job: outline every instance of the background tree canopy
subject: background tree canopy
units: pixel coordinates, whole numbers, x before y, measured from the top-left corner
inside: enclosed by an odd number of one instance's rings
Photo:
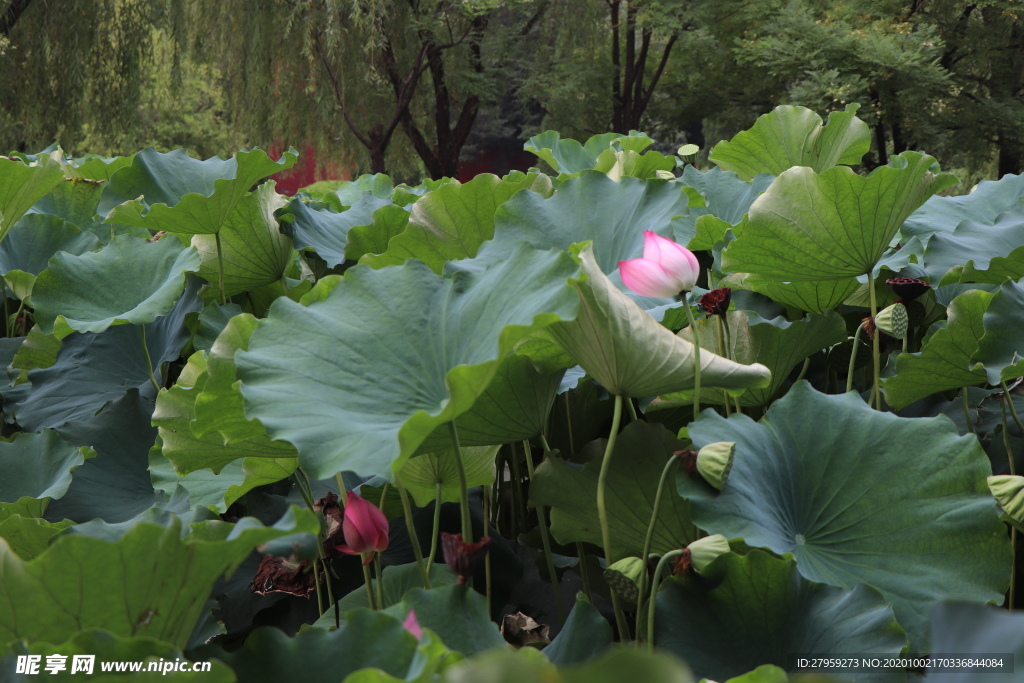
[[[644,130],[670,148],[689,141],[707,150],[779,104],[799,104],[825,114],[856,101],[874,134],[867,169],[905,150],[925,148],[969,180],[1021,172],[1024,161],[1024,2],[1017,0],[600,0],[221,0],[0,0],[0,147],[33,153],[56,141],[71,153],[119,154],[150,145],[164,150],[184,146],[194,155],[209,156],[242,146],[316,148],[319,158],[356,171],[386,171],[397,177],[456,176],[459,163],[478,153],[520,149],[524,139],[549,128],[578,139],[604,131]]]

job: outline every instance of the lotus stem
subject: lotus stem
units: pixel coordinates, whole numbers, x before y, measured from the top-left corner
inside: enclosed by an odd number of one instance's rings
[[[449,424],[450,437],[454,452],[460,487],[460,497],[461,529],[464,542],[469,543],[473,542],[467,483],[462,454],[456,426],[453,419]]]
[[[382,488],[380,500],[379,501],[378,507],[383,513],[384,508],[390,488],[390,482],[385,482]]]
[[[910,332],[909,329],[902,339],[902,353],[908,353],[908,343]]]
[[[599,475],[597,491],[597,506],[606,561],[609,565],[614,561],[613,557],[609,524],[605,504],[605,493],[610,463],[621,421],[622,407],[622,395],[616,395],[613,411],[613,421],[603,457]],[[629,629],[616,593],[612,589],[611,594],[612,605],[620,635],[620,640],[625,641],[629,639]]]
[[[377,578],[376,582],[377,594],[377,600],[378,608],[382,610],[387,606],[384,604],[383,589],[383,578],[381,556],[379,552],[374,555],[374,562]]]
[[[574,439],[570,407],[570,402],[569,391],[564,392],[564,399],[566,415],[566,419],[570,452],[575,453]]]
[[[339,505],[343,510],[345,505],[346,489],[341,472],[340,471],[335,473],[335,479],[338,487]]]
[[[722,321],[722,316],[715,316],[718,335],[718,343],[719,355],[728,359],[728,353],[726,347],[724,336],[724,327]],[[731,402],[727,389],[722,390],[726,416],[728,418],[731,414]],[[638,623],[639,621],[639,610],[638,612]],[[639,633],[639,622],[637,632]]]
[[[361,554],[360,557],[364,563],[362,567],[364,578],[364,582],[366,587],[370,609],[377,611],[379,609],[374,595],[373,586],[373,582],[370,573],[369,565],[366,561],[365,554]]]
[[[963,409],[964,411],[966,428],[968,433],[974,434],[975,432],[972,421],[970,411],[968,391],[968,387],[963,387],[961,392]]]
[[[490,548],[487,546],[485,557],[485,592],[489,615],[492,611],[492,576],[491,571]],[[489,499],[489,487],[485,485],[481,487],[483,511],[483,537],[489,537],[489,510],[490,506]]]
[[[442,485],[439,481],[436,485],[435,494],[432,534],[429,560],[427,564],[427,571],[428,577],[432,568],[436,554],[439,534],[440,512],[442,489]]]
[[[553,593],[560,620],[564,625],[565,619],[564,606],[561,599],[558,580],[553,560],[547,526],[546,513],[543,505],[537,505],[538,523],[542,545]],[[534,470],[529,442],[524,439],[523,444],[528,474],[532,485],[534,479]]]
[[[1001,386],[1006,397],[1008,407],[1015,424],[1024,436],[1024,425],[1019,416],[1010,396],[1009,389],[1005,381],[1001,381]],[[1013,471],[1013,466],[1011,463],[1011,474]]]
[[[631,422],[636,422],[638,419],[638,415],[635,407],[633,404],[632,399],[627,397],[626,400],[626,404],[629,410]]]
[[[429,589],[432,587],[422,554],[422,550],[414,524],[412,512],[407,493],[400,479],[396,475],[395,484],[399,494],[403,509],[407,529],[413,549],[415,560],[423,582],[424,588]]]
[[[801,370],[796,380],[794,381],[798,382],[802,380],[806,375],[808,371],[811,360],[808,356],[805,360]]]
[[[518,462],[514,449],[511,445],[509,448],[510,464],[512,475],[513,497],[513,516],[512,514],[513,527],[512,531],[513,537],[519,533],[519,527],[525,525],[526,511],[526,505],[523,494],[522,487],[522,480]],[[519,520],[522,520],[522,524],[518,524]]]
[[[880,333],[876,330],[872,337],[873,381],[873,392],[872,396],[877,410],[881,410],[880,371]],[[868,283],[869,287],[871,316],[872,320],[877,316],[877,297],[874,285],[874,277],[869,277]]]
[[[730,360],[735,360],[732,343],[730,325],[728,319],[728,311],[724,316],[720,316],[725,338],[725,357]],[[735,396],[733,400],[735,404],[735,412],[742,415],[742,410],[739,396]]]
[[[641,573],[639,587],[636,621],[636,634],[639,642],[642,622],[642,610],[645,599],[647,578],[646,563],[651,551],[654,531],[656,527],[662,497],[666,482],[675,465],[680,459],[673,454],[666,463],[661,474],[656,492],[651,518],[646,534],[641,558],[645,566],[645,571]]]
[[[317,561],[314,558],[313,568],[316,590],[318,610],[318,614],[322,617],[324,613],[324,607],[322,589],[320,583],[320,574]]]
[[[593,600],[589,576],[589,572],[586,565],[586,555],[582,542],[575,542],[579,563],[579,570],[583,585],[584,592],[588,599],[592,602]]]
[[[218,279],[220,299],[221,305],[226,305],[227,301],[226,298],[224,264],[223,258],[222,239],[219,231],[215,233],[215,240],[218,264]]]
[[[694,382],[693,415],[693,420],[697,420],[699,415],[701,379],[700,338],[696,323],[687,296],[683,294],[683,307],[686,313],[693,339],[695,367]]]
[[[648,650],[653,653],[654,647],[654,636],[655,614],[656,598],[659,587],[661,573],[664,566],[668,561],[682,554],[682,550],[674,550],[667,553],[660,558],[653,575],[650,598],[648,609],[648,629],[647,636]]]
[[[1015,475],[1015,464],[1007,427],[1006,410],[1006,404],[1012,402],[1004,380],[1002,386],[1004,390],[1003,399],[1000,403],[1003,433],[1003,440],[1011,475]],[[1015,596],[1017,541],[1017,529],[1011,523],[1010,527],[1012,559],[1010,581],[1007,602],[1007,610],[1012,612],[1015,601]]]
[[[145,325],[139,325],[138,328],[140,332],[140,339],[147,371],[148,373],[149,379],[158,395],[160,390],[160,385],[157,381],[153,370],[151,358],[146,339]]]
[[[863,321],[858,327],[855,333],[848,369],[846,392],[850,392],[852,390],[854,373],[859,341],[865,324]]]

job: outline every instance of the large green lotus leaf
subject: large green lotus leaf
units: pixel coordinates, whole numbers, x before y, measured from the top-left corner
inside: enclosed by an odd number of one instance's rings
[[[530,647],[524,647],[516,652],[496,651],[468,659],[463,663],[446,670],[444,683],[517,683],[540,681],[547,683],[619,683],[632,680],[665,683],[694,683],[695,679],[688,668],[675,657],[660,652],[652,654],[638,648],[614,649],[584,664],[558,668]]]
[[[437,486],[441,485],[441,502],[459,502],[461,490],[455,451],[449,450],[436,453],[429,453],[409,459],[403,466],[398,476],[418,507],[425,507],[437,498]],[[495,459],[499,446],[478,446],[462,448],[462,460],[468,489],[492,484],[495,478]]]
[[[149,471],[153,488],[171,497],[178,496],[184,491],[187,497],[189,510],[206,509],[218,514],[223,514],[232,502],[245,494],[231,495],[245,485],[246,475],[240,461],[235,461],[224,466],[219,473],[215,474],[210,470],[197,470],[183,476],[178,474],[171,463],[162,454],[162,440],[158,437],[150,452]]]
[[[474,257],[482,244],[495,236],[495,211],[521,190],[531,190],[540,199],[551,196],[553,190],[550,178],[544,174],[533,172],[529,174],[518,173],[503,179],[491,174],[481,174],[465,184],[450,183],[423,196],[413,204],[407,229],[391,239],[385,252],[378,255],[368,255],[360,261],[376,268],[399,264],[409,259],[420,259],[439,274],[447,261]]]
[[[957,182],[953,175],[940,172],[934,158],[915,152],[904,152],[866,176],[860,176],[847,167],[835,167],[818,174],[809,167],[797,167],[784,172],[750,207],[748,222],[740,234],[723,252],[723,267],[731,272],[749,272],[787,282],[846,279],[871,272],[908,215],[933,194]]]
[[[938,232],[932,236],[922,256],[923,266],[933,282],[938,282],[954,266],[970,264],[973,278],[982,277],[981,282],[1001,282],[1007,277],[1018,279],[1024,276],[1024,250],[1013,253],[1024,245],[1024,203],[1018,203],[1011,209],[996,216],[994,220],[985,222],[966,220],[961,223],[951,232]],[[983,271],[995,267],[994,279]]]
[[[33,325],[19,347],[10,364],[12,368],[22,370],[18,383],[28,381],[27,372],[33,369],[50,367],[56,363],[57,357],[62,346],[62,342],[52,335],[45,335],[39,330],[38,325]]]
[[[69,177],[101,181],[109,180],[114,173],[124,167],[130,166],[134,158],[134,154],[126,156],[105,157],[100,155],[88,154],[82,157],[69,159],[66,171]]]
[[[401,621],[387,614],[361,609],[346,613],[340,628],[332,631],[316,628],[304,630],[291,637],[278,628],[261,627],[247,637],[243,648],[230,652],[215,646],[201,648],[198,654],[204,658],[221,660],[232,668],[240,681],[255,683],[276,683],[295,680],[332,682],[345,680],[348,675],[362,668],[378,669],[403,679],[413,667],[417,652],[417,639],[405,629]]]
[[[214,234],[220,231],[238,203],[256,182],[268,176],[291,168],[298,156],[292,151],[287,152],[275,163],[263,150],[240,151],[227,161],[216,157],[203,161],[193,159],[182,149],[163,154],[149,147],[135,155],[131,165],[115,172],[104,189],[96,212],[109,222],[184,234]]]
[[[278,281],[284,274],[290,262],[293,250],[291,239],[280,232],[273,212],[286,204],[285,200],[275,192],[275,183],[270,181],[261,185],[257,190],[242,198],[221,229],[221,256],[223,260],[225,293],[229,296]],[[198,250],[202,260],[198,273],[211,283],[219,283],[219,263],[215,235],[194,235],[190,244]]]
[[[916,235],[925,237],[934,233],[951,232],[965,220],[991,225],[1000,214],[1019,206],[1024,197],[1024,175],[1008,174],[996,181],[982,180],[969,194],[949,197],[933,196],[907,218],[901,231],[906,238]]]
[[[98,518],[110,523],[119,523],[130,519],[163,500],[163,496],[154,491],[147,468],[149,451],[157,435],[157,429],[150,425],[154,402],[142,398],[137,389],[131,389],[123,396],[102,406],[96,413],[65,424],[57,430],[63,439],[77,446],[90,446],[97,455],[75,470],[70,487],[60,499],[51,501],[45,515],[52,521],[67,518],[79,523]]]
[[[860,582],[881,591],[908,634],[912,652],[927,652],[927,616],[936,602],[951,597],[1000,603],[1009,580],[1010,548],[986,482],[992,466],[974,435],[960,436],[948,417],[904,418],[871,409],[857,394],[825,395],[803,380],[772,405],[759,423],[741,414],[726,419],[708,410],[688,430],[696,448],[718,440],[736,442],[735,460],[726,487],[720,492],[683,474],[677,478],[680,495],[689,498],[694,522],[706,531],[744,539],[747,544],[794,555],[799,572],[807,579],[851,589]]]
[[[971,361],[985,333],[984,317],[994,295],[980,290],[968,290],[952,300],[947,310],[947,321],[934,324],[930,336],[926,337],[920,352],[898,355],[896,362],[896,374],[885,379],[883,383],[886,402],[897,410],[933,393],[983,384],[988,379],[982,363]]]
[[[51,539],[73,524],[71,520],[54,523],[31,517],[24,517],[18,514],[10,514],[5,510],[0,510],[0,538],[4,539],[14,553],[24,560],[30,560],[45,551]]]
[[[578,254],[586,278],[574,283],[583,303],[577,320],[552,325],[545,332],[561,345],[581,367],[612,394],[637,397],[658,395],[693,388],[695,363],[693,345],[665,328],[617,288],[602,271],[595,260],[591,245],[587,243]],[[771,372],[762,365],[742,365],[712,353],[701,353],[701,386],[734,389],[768,387]]]
[[[88,629],[75,634],[69,641],[59,644],[19,641],[11,643],[5,656],[0,657],[0,678],[8,683],[32,683],[39,680],[39,675],[17,674],[17,656],[29,654],[41,655],[40,671],[46,680],[74,683],[85,678],[84,671],[72,672],[74,655],[91,655],[95,657],[92,674],[85,679],[95,683],[152,683],[169,680],[166,673],[162,671],[163,662],[176,663],[187,659],[179,648],[150,637],[120,637],[101,629]],[[173,680],[188,683],[235,683],[236,677],[226,665],[218,661],[213,661],[209,671],[190,671],[174,672]],[[144,662],[142,671],[135,673],[103,673],[102,663],[123,663]],[[64,656],[65,670],[55,673],[44,673],[48,655]],[[155,671],[146,671],[151,661],[158,667]]]
[[[54,188],[65,177],[61,165],[52,156],[40,155],[38,161],[31,166],[16,158],[0,157],[0,242],[18,221],[38,200],[39,200]]]
[[[307,205],[299,198],[293,199],[289,206],[294,219],[290,231],[297,249],[308,249],[313,251],[331,267],[335,267],[343,263],[346,259],[347,234],[353,227],[371,224],[373,215],[378,209],[391,204],[390,199],[380,199],[366,192],[362,198],[345,211],[336,212],[327,208],[318,209]]]
[[[548,198],[535,193],[520,193],[501,206],[494,216],[494,239],[483,245],[477,259],[489,263],[504,260],[518,242],[527,241],[539,249],[568,249],[571,245],[589,240],[594,241],[594,255],[603,272],[610,274],[618,271],[618,261],[640,257],[643,253],[643,230],[651,230],[663,236],[670,235],[672,219],[688,212],[688,198],[680,184],[657,181],[646,182],[632,178],[624,178],[617,182],[596,171],[587,171],[562,183],[556,193]]]
[[[751,129],[740,132],[729,141],[719,142],[710,152],[709,159],[723,169],[736,172],[742,180],[749,180],[759,173],[768,173],[778,176],[791,167],[808,167],[815,172],[820,173],[839,164],[856,165],[870,149],[871,137],[868,125],[855,116],[860,105],[850,103],[843,112],[833,111],[829,115],[827,124],[812,110],[803,107],[783,105],[759,117]]]
[[[346,259],[357,261],[365,255],[370,254],[381,254],[385,252],[391,239],[400,234],[406,229],[410,219],[410,212],[406,208],[396,205],[387,205],[381,207],[373,213],[370,223],[366,225],[356,225],[348,231],[344,254]]]
[[[771,278],[742,273],[736,273],[723,278],[719,285],[751,290],[764,295],[785,306],[804,311],[815,313],[823,313],[833,309],[851,296],[860,287],[857,279],[853,277],[845,279],[804,282],[780,282]]]
[[[196,317],[189,319],[189,327],[193,334],[192,340],[195,350],[210,351],[217,338],[233,317],[242,313],[242,308],[237,304],[230,303],[223,305],[216,302],[210,302]]]
[[[549,645],[544,648],[544,653],[553,663],[562,665],[583,663],[594,658],[607,648],[611,647],[613,640],[612,627],[606,618],[590,603],[583,592],[577,594],[575,603],[562,629]]]
[[[659,171],[672,171],[676,166],[676,157],[666,156],[654,150],[642,155],[635,150],[623,149],[615,142],[609,148],[600,154],[593,168],[598,171],[604,172],[612,179],[617,181],[624,177],[632,177],[644,180],[656,178]]]
[[[559,132],[549,130],[528,140],[524,145],[525,150],[533,153],[546,162],[559,174],[574,174],[584,170],[594,168],[600,155],[609,149],[612,143],[618,142],[620,149],[639,152],[651,145],[653,141],[643,133],[632,131],[627,135],[615,133],[607,133],[591,136],[584,145],[573,139],[561,139]]]
[[[225,507],[252,488],[291,476],[298,464],[296,451],[289,443],[271,440],[265,433],[246,439],[237,439],[228,443],[218,431],[209,431],[199,438],[191,427],[195,418],[195,402],[207,382],[203,352],[196,352],[176,385],[159,393],[153,415],[153,424],[159,428],[163,456],[171,462],[179,475],[187,475],[198,470],[209,469],[216,475],[228,464],[244,458],[242,466],[247,476],[241,485],[232,478],[224,477],[222,491],[227,492],[229,487],[233,487],[231,501],[225,495]]]
[[[395,191],[392,179],[388,175],[381,173],[375,174],[364,174],[353,180],[342,182],[339,187],[331,192],[341,206],[351,207],[359,201],[368,192],[379,199],[390,199]]]
[[[6,607],[0,614],[0,644],[22,638],[59,643],[83,629],[102,628],[121,636],[149,636],[179,647],[184,647],[218,577],[232,572],[257,545],[292,533],[318,533],[320,524],[311,512],[295,507],[273,527],[264,527],[254,518],[245,518],[235,525],[206,521],[193,527],[193,533],[182,539],[179,521],[164,527],[147,523],[135,524],[116,543],[81,535],[66,535],[56,540],[45,553],[27,563],[13,554],[5,542],[0,541],[0,594]]]
[[[113,325],[150,323],[171,311],[186,287],[186,273],[198,271],[201,259],[196,250],[183,248],[178,240],[171,238],[152,242],[126,235],[118,237],[98,252],[90,252],[77,256],[59,253],[52,258],[49,267],[38,276],[33,291],[36,321],[44,335],[53,333],[62,338],[73,332],[102,332]]]
[[[1024,323],[1024,279],[1020,283],[1009,281],[1002,284],[991,300],[983,316],[984,334],[978,342],[977,349],[971,357],[971,363],[982,362],[990,384],[994,385],[1024,376]]]
[[[50,259],[56,252],[66,252],[74,257],[101,247],[100,241],[94,234],[82,231],[74,225],[56,216],[45,214],[28,214],[17,223],[0,245],[0,275],[4,275],[13,270],[19,270],[36,276],[47,268]]]
[[[623,557],[640,555],[653,510],[653,503],[661,474],[668,459],[686,446],[660,424],[637,421],[629,424],[617,438],[609,468],[610,495],[605,499],[614,556],[611,563]],[[605,442],[602,438],[586,447],[597,456],[580,469],[559,458],[550,457],[538,467],[530,489],[530,506],[551,506],[551,533],[559,543],[587,542],[603,546],[596,501],[598,478]],[[676,496],[664,495],[660,504],[658,522],[652,540],[652,552],[661,553],[684,547],[698,537],[698,531],[691,521],[688,503]]]
[[[739,225],[753,202],[774,180],[774,176],[769,174],[758,174],[749,182],[740,179],[735,173],[716,168],[703,172],[688,164],[677,182],[688,188],[693,188],[704,202],[698,206],[691,206],[689,213],[672,222],[676,241],[693,249],[710,249],[724,237],[725,228]],[[702,216],[710,216],[717,220],[718,230],[709,231],[710,223]],[[723,236],[716,239],[708,239],[707,232],[716,232]],[[700,222],[705,222],[704,235],[700,229]]]
[[[552,372],[539,371],[530,359],[522,355],[512,354],[502,359],[485,391],[479,396],[471,409],[459,417],[458,424],[460,443],[469,446],[478,446],[520,442],[542,433],[559,388],[564,371],[560,369]],[[432,432],[419,447],[419,452],[428,453],[451,448],[449,428],[443,425]]]
[[[781,317],[766,321],[755,314],[741,311],[730,311],[728,315],[731,347],[728,354],[741,364],[761,363],[771,371],[772,383],[767,387],[749,389],[738,398],[742,406],[766,406],[786,382],[792,370],[806,358],[817,351],[845,341],[848,337],[844,319],[832,310],[823,315],[812,314],[803,319],[791,322]],[[714,318],[697,319],[702,349],[714,353],[718,352],[718,325]],[[693,403],[693,391],[661,396],[649,405],[648,410],[670,408]],[[701,389],[701,403],[723,404],[722,390]],[[691,331],[687,328],[678,333],[692,343]]]
[[[522,244],[502,263],[475,273],[450,266],[451,277],[441,278],[423,264],[412,260],[402,266],[374,270],[366,266],[354,266],[324,300],[304,306],[283,298],[277,300],[250,339],[249,350],[234,354],[248,415],[260,419],[273,439],[289,441],[299,450],[301,466],[314,478],[326,478],[341,470],[390,478],[432,431],[468,411],[490,382],[501,360],[518,341],[539,329],[578,314],[579,300],[568,281],[579,273],[578,265],[566,253],[536,251]]]
[[[68,421],[88,418],[108,402],[119,398],[134,387],[148,400],[155,398],[155,391],[150,381],[138,329],[134,326],[115,326],[100,334],[75,333],[64,339],[55,363],[50,367],[28,371],[29,382],[14,388],[25,390],[25,395],[4,391],[4,411],[26,431],[36,431],[44,427],[57,427]],[[184,322],[186,314],[201,310],[202,303],[197,294],[199,279],[191,280],[184,294],[170,313],[146,325],[146,340],[155,373],[163,363],[176,360],[190,336]]]
[[[908,640],[880,592],[862,584],[848,590],[807,580],[801,576],[793,558],[779,559],[758,549],[744,556],[729,552],[716,560],[699,574],[667,579],[658,595],[655,616],[655,644],[686,660],[698,676],[722,681],[767,664],[788,668],[793,654],[810,654],[815,657],[898,656]],[[855,674],[837,674],[838,679],[870,683],[897,683],[907,680],[904,670],[893,668]]]
[[[235,364],[235,352],[247,350],[251,336],[260,321],[248,313],[233,317],[218,336],[206,357],[206,367],[208,375],[200,392],[195,398],[195,418],[191,425],[192,432],[198,437],[204,437],[212,430],[218,431],[226,442],[257,437],[266,437],[266,431],[258,420],[246,418],[244,411],[244,402],[241,392]]]
[[[1004,672],[986,671],[979,677],[979,671],[940,673],[930,671],[925,678],[926,683],[973,683],[982,680],[993,683],[1014,683],[1020,679],[1020,671],[1014,671],[1024,659],[1024,616],[1019,612],[1009,612],[986,605],[963,602],[943,602],[936,606],[931,615],[931,633],[932,653],[960,653],[964,656],[974,655],[979,658],[992,658],[992,653],[1013,653],[1013,663]],[[1004,668],[1009,662],[1009,658],[1003,656]]]
[[[774,665],[769,664],[760,666],[756,669],[740,676],[728,679],[725,683],[788,683],[789,679],[785,670]],[[830,683],[829,679],[825,679],[819,683]]]
[[[72,471],[96,453],[89,448],[77,448],[66,442],[54,431],[48,429],[38,434],[18,433],[9,441],[0,441],[0,471],[3,475],[0,479],[0,503],[14,503],[23,497],[56,499],[64,495],[72,481]]]
[[[435,632],[447,647],[468,656],[491,648],[507,646],[495,623],[491,621],[487,601],[483,595],[463,585],[448,585],[429,590],[418,588],[408,591],[400,603],[388,608],[386,612],[404,620],[413,609],[421,626]]]
[[[33,205],[26,215],[41,214],[49,214],[60,218],[74,225],[84,232],[94,233],[98,238],[107,240],[111,239],[111,225],[104,225],[101,218],[95,212],[105,183],[74,178],[66,178],[64,182],[58,184],[46,195]]]

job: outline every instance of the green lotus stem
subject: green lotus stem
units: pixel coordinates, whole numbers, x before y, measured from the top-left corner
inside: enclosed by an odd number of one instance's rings
[[[1014,421],[1020,431],[1024,436],[1024,424],[1021,420],[1013,403],[1009,393],[1009,389],[1005,381],[1001,381],[1001,386],[1007,401],[1007,405]],[[1013,466],[1011,463],[1011,473],[1013,473]]]
[[[735,360],[732,343],[730,325],[728,319],[728,311],[725,316],[720,316],[725,338],[725,346],[726,352],[725,357],[730,360]],[[739,396],[735,396],[733,399],[735,404],[735,412],[738,414],[742,414],[742,410]]]
[[[146,334],[144,325],[139,325],[138,328],[140,332],[140,339],[147,371],[149,376],[149,379],[158,395],[161,388],[155,377],[152,366],[151,356],[147,345]]]
[[[4,316],[5,324],[5,337],[10,337],[10,319],[8,299],[6,292],[6,287],[4,279],[0,279],[0,293],[2,293],[3,299],[3,303],[5,318]]]
[[[373,588],[373,584],[368,563],[362,566],[364,581],[366,587],[370,609],[377,610],[378,608],[374,594]],[[364,554],[360,554],[361,561],[365,562]]]
[[[1014,458],[1007,428],[1006,411],[1006,404],[1011,403],[1009,393],[1007,390],[1005,381],[1001,382],[1004,390],[1003,401],[1000,402],[1003,434],[1004,447],[1006,451],[1011,475],[1015,475],[1015,471]],[[1015,590],[1017,543],[1017,530],[1014,525],[1010,525],[1011,535],[1011,543],[1012,559],[1010,581],[1007,603],[1007,610],[1012,612],[1015,601]]]
[[[424,561],[420,544],[413,520],[412,512],[407,493],[400,479],[396,475],[395,484],[399,494],[403,509],[407,529],[413,549],[415,560],[423,582],[424,588],[430,589],[431,585],[429,577]]]
[[[802,380],[806,375],[808,371],[811,360],[808,356],[805,360],[801,370],[796,380],[797,383]]]
[[[575,544],[579,561],[579,565],[580,575],[582,580],[584,592],[588,599],[588,600],[593,601],[591,588],[589,577],[589,572],[586,566],[586,555],[582,542],[576,542]]]
[[[473,542],[467,482],[459,439],[456,426],[454,420],[449,423],[449,433],[455,456],[455,460],[459,479],[460,493],[461,529],[464,542],[469,543]]]
[[[876,329],[872,342],[873,374],[873,392],[872,396],[877,410],[881,410],[880,371],[880,335]],[[872,321],[877,315],[877,303],[873,277],[869,277],[870,308]]]
[[[909,330],[904,336],[902,340],[902,353],[907,353],[908,351]]]
[[[853,380],[853,376],[855,368],[856,358],[860,337],[864,327],[864,321],[858,327],[855,333],[848,369],[846,392],[850,392],[852,390]]]
[[[377,577],[376,582],[377,601],[378,609],[382,610],[386,607],[384,603],[383,590],[383,584],[382,565],[379,552],[374,555],[374,565]]]
[[[564,392],[564,398],[569,445],[571,453],[575,453],[573,431],[570,408],[570,402],[569,391]]]
[[[728,359],[724,336],[724,327],[722,321],[722,316],[715,316],[717,332],[719,355]],[[727,419],[731,414],[731,409],[730,398],[727,390],[723,388],[723,400],[725,409]],[[639,633],[639,622],[637,632]],[[638,622],[639,620],[639,610],[638,612]]]
[[[525,525],[526,514],[526,506],[521,485],[521,476],[518,461],[515,453],[515,449],[510,446],[510,463],[512,474],[513,496],[513,513],[512,517],[513,527],[512,531],[513,537],[519,533],[519,527],[518,520],[522,519]]]
[[[558,580],[553,560],[547,526],[546,513],[543,505],[537,505],[538,523],[543,550],[552,587],[555,602],[561,623],[565,622],[564,606],[561,599]],[[534,471],[529,442],[524,439],[523,444],[528,474],[532,485],[534,479]]]
[[[338,488],[339,501],[339,505],[343,510],[345,505],[346,489],[343,478],[340,471],[335,473],[335,477]]]
[[[488,610],[489,615],[492,610],[492,580],[490,554],[490,548],[487,548],[485,556],[485,593]],[[488,538],[490,533],[489,526],[489,493],[487,485],[481,487],[483,511],[483,536]]]
[[[638,419],[638,415],[635,407],[632,402],[632,398],[626,398],[626,404],[629,410],[631,422],[636,422]]]
[[[695,364],[693,410],[693,420],[697,420],[699,416],[700,407],[701,371],[700,346],[700,339],[695,320],[686,295],[683,295],[683,307],[686,313],[692,334],[694,350],[694,358]]]
[[[430,554],[427,566],[427,573],[429,574],[432,568],[436,554],[439,535],[440,511],[442,491],[442,484],[438,482],[435,489],[435,500],[432,532]]]
[[[221,305],[226,305],[225,280],[224,263],[223,259],[222,240],[219,230],[215,235],[215,240],[218,263],[218,280]]]
[[[654,647],[654,635],[655,615],[656,597],[659,586],[661,573],[664,566],[668,561],[682,554],[683,550],[674,550],[667,553],[661,557],[655,570],[652,580],[650,599],[648,610],[648,627],[647,636],[648,650],[653,653]]]
[[[385,482],[382,488],[381,496],[379,501],[378,508],[383,512],[386,501],[390,488],[390,482]]]
[[[666,482],[675,465],[680,459],[673,454],[666,463],[661,474],[656,492],[651,518],[645,538],[641,559],[646,565],[647,559],[650,555],[654,532],[657,522],[662,497]],[[642,621],[642,610],[646,593],[647,572],[643,571],[640,576],[639,591],[636,620],[636,631],[638,641],[640,636]]]
[[[325,610],[324,609],[322,589],[320,585],[320,573],[318,569],[318,564],[314,559],[313,567],[316,589],[318,609],[319,616],[323,616]]]
[[[613,411],[613,421],[603,457],[599,475],[597,490],[597,506],[606,561],[609,565],[614,561],[612,551],[610,531],[605,503],[605,493],[610,463],[621,421],[622,409],[622,395],[616,395]],[[622,641],[628,640],[630,631],[616,593],[613,589],[610,593],[620,635]]]
[[[968,392],[968,387],[963,387],[961,392],[962,398],[962,403],[965,417],[965,421],[967,432],[973,434],[975,433],[972,422],[970,412]]]

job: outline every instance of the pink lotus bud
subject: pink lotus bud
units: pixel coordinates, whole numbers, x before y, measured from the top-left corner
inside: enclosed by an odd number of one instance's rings
[[[403,624],[406,630],[419,640],[423,639],[423,634],[422,629],[418,622],[416,615],[415,610],[411,610]]]
[[[652,231],[644,231],[644,258],[619,261],[619,267],[623,283],[633,291],[643,296],[662,298],[669,298],[692,289],[700,274],[700,266],[694,254],[684,247],[668,239],[659,236]]]
[[[336,546],[337,550],[349,554],[368,554],[363,564],[368,564],[373,558],[375,553],[387,549],[389,541],[388,533],[389,527],[387,519],[378,507],[353,492],[349,491],[347,495],[342,526],[346,544]]]

